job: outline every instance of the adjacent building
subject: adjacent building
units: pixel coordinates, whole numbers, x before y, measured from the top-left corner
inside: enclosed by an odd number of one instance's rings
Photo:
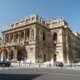
[[[74,61],[78,59],[80,59],[80,34],[72,31],[69,27],[67,22],[63,19],[62,18],[56,19],[52,19],[47,21],[42,19],[40,16],[34,14],[19,20],[11,24],[4,30],[3,30],[2,34],[3,34],[0,47],[0,60],[4,60],[17,61],[24,61],[36,63],[37,62],[42,62],[51,61],[52,63],[56,61],[61,61],[65,63],[69,63]]]

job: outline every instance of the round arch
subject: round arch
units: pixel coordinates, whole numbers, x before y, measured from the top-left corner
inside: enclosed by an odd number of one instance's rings
[[[57,33],[53,33],[53,41],[57,41]]]

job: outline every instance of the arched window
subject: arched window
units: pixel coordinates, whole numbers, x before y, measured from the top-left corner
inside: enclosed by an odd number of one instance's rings
[[[6,42],[9,42],[9,34],[6,34]]]
[[[13,33],[11,33],[10,36],[10,42],[12,42],[13,38]]]
[[[13,58],[13,50],[10,50],[9,56],[11,61]]]
[[[24,33],[25,32],[21,31],[21,39],[25,38],[24,37]]]
[[[13,59],[13,50],[11,50],[11,59]]]
[[[69,33],[68,34],[68,41],[70,44],[70,38],[71,40]]]
[[[46,35],[43,31],[43,41],[47,40],[46,39]]]
[[[29,39],[30,30],[28,29],[26,29],[26,39]]]
[[[15,42],[17,42],[18,38],[18,32],[15,32]]]
[[[57,33],[54,33],[53,36],[53,41],[56,42],[57,42]]]

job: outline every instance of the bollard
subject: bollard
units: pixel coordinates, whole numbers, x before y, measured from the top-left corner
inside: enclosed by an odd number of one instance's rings
[[[32,60],[31,62],[30,60],[29,66],[30,68],[31,64]]]
[[[40,64],[39,62],[39,66],[40,68]]]
[[[26,67],[26,62],[25,65]]]
[[[20,63],[19,61],[19,65],[20,67]]]

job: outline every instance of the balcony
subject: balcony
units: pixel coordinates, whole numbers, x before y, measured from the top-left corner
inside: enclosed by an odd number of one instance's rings
[[[13,46],[19,45],[19,43],[15,42],[14,43],[12,42],[10,43],[8,43],[0,45],[0,47],[4,47]]]

